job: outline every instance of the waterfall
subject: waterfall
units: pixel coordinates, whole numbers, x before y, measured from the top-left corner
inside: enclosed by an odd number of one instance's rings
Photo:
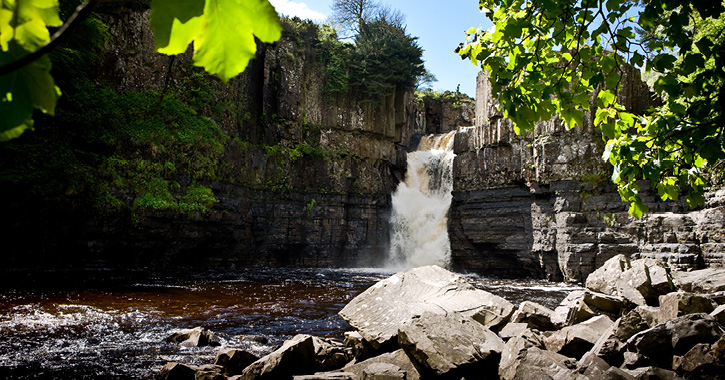
[[[391,235],[391,243],[388,266],[398,268],[409,268],[433,264],[448,266],[450,259],[450,245],[447,227],[447,215],[452,197],[452,166],[455,155],[452,150],[455,131],[445,134],[422,137],[418,150],[407,154],[407,170],[405,181],[400,183],[392,196]]]

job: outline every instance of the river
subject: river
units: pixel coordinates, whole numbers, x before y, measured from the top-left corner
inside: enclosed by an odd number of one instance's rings
[[[240,270],[162,273],[95,268],[68,270],[7,270],[0,273],[0,378],[25,379],[151,379],[167,361],[178,361],[191,364],[210,364],[220,347],[182,348],[164,342],[164,338],[177,329],[206,326],[222,338],[223,346],[243,348],[258,355],[268,354],[286,339],[300,332],[341,339],[348,326],[337,314],[349,300],[379,280],[393,274],[379,269],[289,269],[251,268]],[[470,275],[469,280],[477,287],[501,296],[515,303],[530,300],[554,308],[574,287],[530,280],[522,281],[486,278]]]

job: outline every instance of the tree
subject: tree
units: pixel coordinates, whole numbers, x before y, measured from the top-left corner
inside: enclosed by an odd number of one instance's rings
[[[723,50],[725,39],[725,8],[721,2],[710,0],[479,0],[479,7],[494,24],[489,31],[469,29],[467,42],[458,46],[458,54],[489,71],[493,93],[498,95],[504,116],[511,119],[517,132],[531,130],[536,122],[559,115],[569,128],[583,124],[584,110],[589,110],[591,95],[596,99],[595,123],[601,130],[606,146],[603,158],[614,166],[612,178],[623,200],[630,203],[629,213],[639,218],[649,209],[641,200],[636,180],[648,180],[664,200],[676,200],[682,191],[687,191],[687,204],[692,208],[704,204],[705,171],[716,169],[725,159],[725,123],[722,116],[725,105],[725,57]],[[626,64],[645,70],[654,78],[653,91],[662,104],[638,116],[624,109],[617,98]]]
[[[405,29],[382,20],[378,20],[364,25],[362,30],[355,40],[356,47],[351,60],[351,69],[350,82],[367,98],[374,99],[392,94],[396,88],[406,89],[414,89],[417,78],[425,73],[422,58],[422,50],[417,42],[417,38],[406,34]]]
[[[333,12],[331,18],[338,26],[339,30],[343,33],[348,33],[351,35],[343,35],[343,37],[355,37],[360,33],[366,23],[370,22],[377,13],[380,5],[376,0],[333,0],[331,7]]]
[[[101,0],[87,0],[79,6],[64,24],[59,17],[59,0],[8,0],[0,2],[0,116],[0,141],[5,141],[19,136],[26,130],[33,127],[33,109],[52,115],[60,92],[50,74],[51,63],[46,54],[64,37],[75,21],[89,14],[92,6]],[[242,72],[256,52],[255,36],[264,42],[272,43],[281,37],[281,28],[276,11],[267,0],[152,0],[150,25],[156,37],[156,51],[170,55],[185,53],[190,43],[194,44],[194,64],[203,67],[210,73],[226,81]],[[48,27],[60,27],[51,37]]]

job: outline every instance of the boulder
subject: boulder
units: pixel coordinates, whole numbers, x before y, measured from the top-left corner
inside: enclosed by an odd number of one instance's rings
[[[650,259],[643,259],[646,264],[647,264],[651,286],[656,294],[666,294],[675,290],[675,288],[670,270],[660,262]]]
[[[675,372],[661,368],[650,366],[646,366],[648,367],[644,367],[633,369],[624,369],[625,372],[632,376],[636,380],[683,380],[683,378],[677,375]]]
[[[173,333],[165,339],[166,342],[175,343],[181,346],[188,347],[215,346],[221,345],[219,338],[210,330],[200,326],[190,329],[184,329]]]
[[[157,379],[162,380],[195,380],[195,375],[198,369],[199,368],[175,362],[170,362],[163,366],[157,375]]]
[[[568,357],[580,358],[595,345],[599,339],[605,332],[612,327],[613,323],[607,316],[599,316],[572,326],[568,326],[560,330],[555,332],[544,340],[546,348],[551,351],[559,353]]]
[[[373,363],[365,368],[363,372],[363,379],[388,380],[406,380],[406,372],[399,367],[393,364],[385,363]]]
[[[349,331],[344,333],[344,340],[343,344],[346,348],[350,349],[353,356],[357,361],[361,361],[376,355],[377,354],[382,354],[382,352],[378,352],[366,341],[364,339],[360,333],[356,331]]]
[[[520,304],[518,309],[514,313],[511,318],[511,321],[515,323],[526,323],[529,328],[543,331],[552,330],[555,328],[552,321],[553,311],[537,303],[529,301],[525,301]]]
[[[639,306],[624,315],[616,324],[616,337],[622,341],[625,342],[635,334],[655,326],[658,322],[659,308],[648,306]]]
[[[328,372],[324,373],[320,373],[311,375],[302,375],[294,376],[292,380],[356,380],[360,379],[352,373],[348,372]]]
[[[504,343],[496,334],[486,327],[470,318],[457,313],[452,313],[448,315],[426,313],[418,318],[414,318],[413,323],[402,326],[398,334],[398,343],[413,360],[429,375],[457,377],[488,373],[495,374],[497,369]]]
[[[235,349],[226,349],[219,352],[215,358],[214,364],[222,367],[222,373],[228,376],[240,375],[245,368],[259,359],[257,356],[243,350]]]
[[[595,344],[589,352],[604,360],[611,366],[621,366],[624,360],[623,355],[626,348],[626,344],[616,336],[616,327],[620,320],[618,320],[600,336],[599,340]]]
[[[389,342],[394,342],[399,328],[410,323],[412,319],[425,313],[446,314],[453,312],[459,312],[465,316],[471,317],[491,329],[496,329],[506,324],[514,309],[514,305],[502,298],[474,287],[458,275],[437,266],[426,266],[399,273],[379,282],[354,298],[339,314],[352,326],[359,331],[364,339],[377,349]]]
[[[627,342],[628,349],[650,359],[660,367],[665,368],[671,368],[673,355],[682,356],[699,343],[712,344],[723,336],[723,329],[709,314],[692,314],[676,318],[638,333],[631,337]]]
[[[499,335],[502,339],[507,340],[514,337],[524,335],[527,331],[531,331],[526,323],[514,323],[512,322],[505,325],[503,329],[499,333]]]
[[[652,286],[648,268],[644,260],[631,261],[631,267],[620,274],[615,283],[617,294],[629,302],[635,305],[647,305],[647,300],[656,299],[657,295]]]
[[[621,297],[631,305],[656,305],[658,295],[670,292],[674,288],[671,274],[662,264],[650,259],[642,259],[631,261],[624,255],[617,255],[608,260],[603,266],[590,274],[586,281],[586,288],[592,291]]]
[[[358,363],[350,364],[339,371],[354,374],[354,379],[364,379],[365,373],[372,373],[379,367],[375,365],[380,363],[393,365],[401,369],[406,375],[405,380],[419,380],[421,376],[418,370],[404,350],[400,349],[393,352],[380,355]]]
[[[324,372],[338,369],[342,367],[353,358],[352,351],[351,349],[346,349],[343,344],[333,340],[316,337],[313,337],[313,341],[315,353],[316,371]]]
[[[514,337],[506,343],[499,367],[499,375],[502,380],[567,379],[576,379],[576,362],[562,355],[542,349],[540,345],[536,342],[524,337]]]
[[[196,371],[194,379],[197,380],[227,380],[228,378],[221,373],[222,369],[218,367],[210,366],[205,366]]]
[[[619,295],[617,288],[617,281],[620,277],[622,273],[631,267],[629,260],[625,255],[619,254],[609,259],[599,268],[590,274],[588,276],[585,283],[586,288],[596,292],[615,296]]]
[[[619,315],[622,305],[622,299],[619,297],[611,296],[601,293],[597,293],[587,289],[583,290],[575,291],[570,292],[554,311],[552,322],[558,327],[570,326],[584,321],[595,316],[603,314],[614,317]]]
[[[658,322],[662,323],[680,316],[697,313],[711,313],[714,309],[713,304],[709,297],[697,294],[680,291],[670,293],[659,297],[659,303]]]
[[[725,268],[708,268],[689,272],[679,271],[672,272],[673,281],[679,289],[688,292],[708,294],[723,291],[725,291]]]
[[[626,380],[633,380],[633,377],[620,369],[616,367],[610,366],[607,362],[590,352],[589,352],[580,359],[578,365],[578,372],[581,374],[575,379],[580,380],[619,379]]]
[[[314,374],[316,366],[314,338],[309,335],[299,334],[284,343],[280,348],[256,361],[244,369],[240,378],[241,380],[264,379],[274,379],[289,378],[294,375]]]
[[[716,308],[709,314],[722,325],[725,326],[725,305],[720,305]]]
[[[675,356],[673,360],[673,368],[676,372],[686,374],[688,378],[707,379],[721,379],[725,371],[725,364],[722,357],[725,346],[725,338],[721,338],[719,341],[712,345],[708,344],[697,344],[683,356]]]

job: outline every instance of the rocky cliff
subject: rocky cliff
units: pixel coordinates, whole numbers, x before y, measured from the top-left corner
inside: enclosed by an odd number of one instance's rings
[[[609,258],[621,253],[634,257],[649,257],[658,259],[676,267],[694,268],[725,265],[725,190],[711,189],[707,196],[707,203],[703,209],[690,210],[681,202],[660,202],[656,193],[646,192],[642,198],[651,206],[651,212],[638,221],[627,214],[628,205],[623,202],[609,181],[611,170],[601,159],[604,145],[599,130],[593,127],[593,114],[588,112],[583,126],[568,131],[559,118],[539,123],[533,133],[526,136],[515,135],[510,122],[497,114],[487,77],[483,73],[478,76],[475,127],[462,129],[455,137],[454,192],[449,225],[454,264],[457,269],[519,275],[533,274],[557,280],[581,281]],[[650,96],[637,71],[628,71],[619,102],[635,112],[640,112],[649,105]],[[640,184],[642,189],[650,188],[648,184]]]
[[[87,88],[60,83],[65,92],[59,117],[38,122],[37,131],[0,148],[4,161],[0,169],[4,195],[16,201],[3,203],[3,233],[9,261],[20,265],[73,260],[145,265],[171,262],[179,264],[339,266],[374,265],[386,252],[390,195],[405,170],[405,154],[415,123],[414,95],[400,90],[389,96],[371,100],[358,95],[353,89],[332,92],[327,85],[330,74],[326,69],[326,42],[319,27],[309,22],[283,20],[284,36],[274,45],[260,45],[257,57],[242,75],[224,84],[190,65],[190,53],[174,58],[153,53],[154,39],[148,26],[148,10],[110,5],[97,16],[104,39],[94,57],[99,65],[79,75]],[[62,171],[54,171],[45,163],[34,169],[26,162],[38,159],[30,147],[51,152],[57,168],[69,163]],[[37,187],[45,174],[59,185],[42,191],[47,203],[29,195],[28,188]],[[59,71],[54,74],[61,81],[68,73]],[[64,142],[55,147],[49,142],[57,138]],[[56,60],[63,67],[63,49]]]

